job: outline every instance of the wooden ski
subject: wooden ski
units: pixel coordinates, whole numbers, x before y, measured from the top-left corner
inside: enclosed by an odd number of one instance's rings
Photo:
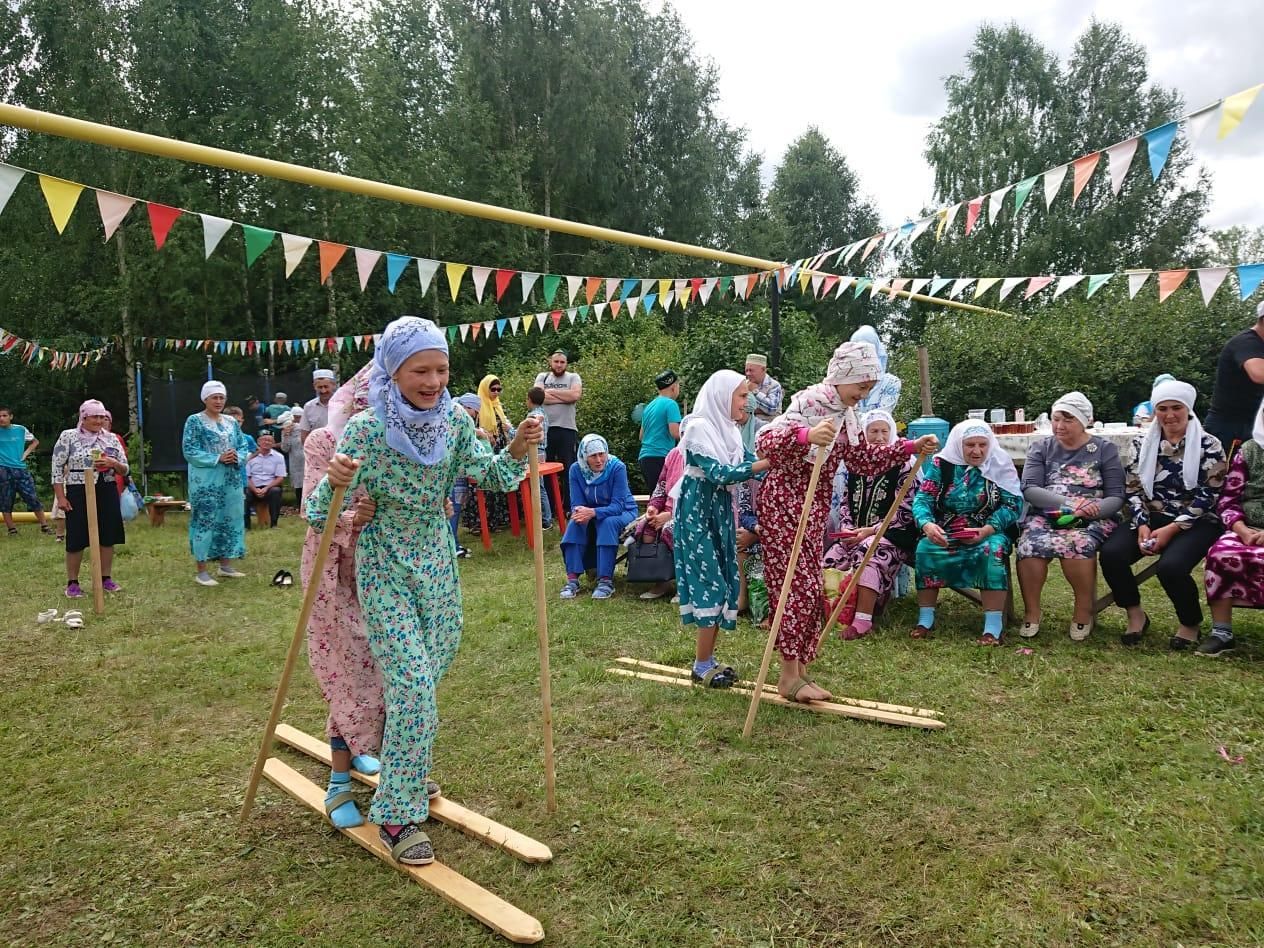
[[[831,702],[909,715],[939,718],[943,716],[941,712],[929,709],[923,709],[839,696],[835,695]],[[621,664],[653,672],[674,675],[688,679],[690,675],[690,669],[638,660],[628,657],[619,657],[615,660]],[[777,693],[776,685],[767,684],[763,687],[765,692]],[[736,684],[749,688],[753,686],[753,682],[742,680]]]
[[[932,717],[905,714],[853,705],[814,701],[807,703],[792,701],[784,698],[774,690],[765,689],[761,694],[761,701],[778,706],[813,711],[820,713],[850,717],[867,721],[935,730],[942,729],[946,726],[944,722]],[[617,675],[691,688],[696,687],[689,678],[676,675],[660,675],[625,667],[612,668],[606,670]],[[748,696],[753,694],[753,688],[748,683],[721,690]]]
[[[546,845],[483,816],[456,803],[444,796],[430,800],[430,816],[477,840],[490,844],[527,863],[544,863],[552,860],[552,852]],[[278,740],[327,766],[331,764],[331,754],[328,744],[282,722],[277,727],[275,735]],[[352,770],[352,777],[376,789],[379,777],[366,775]]]
[[[424,866],[408,866],[397,863],[379,839],[377,828],[369,823],[340,831],[380,859],[514,943],[529,944],[540,942],[544,937],[543,927],[539,921],[438,861]],[[278,758],[267,758],[262,776],[325,819],[323,789]]]

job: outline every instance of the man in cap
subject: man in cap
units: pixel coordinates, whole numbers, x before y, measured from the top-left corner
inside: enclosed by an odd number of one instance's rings
[[[659,374],[654,380],[659,394],[645,408],[642,414],[640,432],[641,447],[638,457],[638,463],[644,479],[646,492],[652,493],[658,481],[667,455],[680,438],[681,411],[676,400],[679,396],[680,384],[676,373],[669,369]]]
[[[578,374],[568,371],[568,356],[563,350],[557,350],[550,357],[550,371],[538,374],[534,383],[545,390],[544,411],[548,421],[547,447],[546,456],[548,461],[563,463],[565,473],[560,478],[564,505],[567,512],[570,508],[568,471],[577,458],[578,437],[576,418],[576,406],[582,395],[582,380]]]
[[[328,404],[337,388],[337,377],[333,370],[321,368],[313,371],[313,387],[317,396],[303,404],[302,417],[298,424],[301,439],[304,443],[311,431],[328,425]]]
[[[752,385],[751,393],[753,397],[754,407],[755,431],[781,413],[783,400],[783,392],[781,384],[767,373],[767,356],[760,354],[751,354],[746,357],[745,366],[745,375]]]
[[[1264,301],[1257,305],[1254,326],[1235,335],[1226,344],[1219,355],[1210,407],[1204,422],[1205,430],[1219,439],[1227,457],[1235,441],[1243,443],[1251,438],[1255,418],[1264,395]]]

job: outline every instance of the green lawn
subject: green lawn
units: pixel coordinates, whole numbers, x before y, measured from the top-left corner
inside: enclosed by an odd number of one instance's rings
[[[431,830],[440,859],[541,919],[551,945],[1247,945],[1264,943],[1264,613],[1239,613],[1237,657],[1216,661],[1165,652],[1171,612],[1156,585],[1144,589],[1158,631],[1135,652],[1117,645],[1123,615],[1114,610],[1087,644],[1069,642],[1066,587],[1054,580],[1034,654],[975,646],[979,616],[963,601],[946,602],[935,641],[909,641],[912,605],[901,602],[875,637],[827,644],[817,677],[838,693],[942,710],[949,728],[932,734],[764,706],[752,741],[739,738],[746,703],[736,696],[612,678],[603,669],[618,654],[683,665],[693,652],[666,603],[643,603],[623,592],[609,603],[550,601],[559,812],[544,813],[531,558],[522,542],[500,538],[495,552],[463,562],[467,619],[464,646],[442,689],[437,774],[449,796],[549,844],[553,864],[530,868],[441,826]],[[19,539],[0,540],[0,580],[8,592],[0,668],[0,748],[5,772],[0,941],[25,944],[492,945],[499,941],[480,925],[382,865],[265,782],[248,826],[236,817],[301,596],[267,586],[277,568],[296,569],[301,530],[295,520],[249,537],[248,579],[207,590],[193,585],[182,515],[162,529],[134,524],[113,573],[125,589],[79,632],[34,622],[40,608],[63,608],[61,549],[28,525]],[[323,726],[322,701],[303,660],[285,719],[317,735]],[[753,677],[764,636],[745,625],[722,642],[722,657]],[[550,597],[563,579],[557,551],[548,551]],[[325,780],[320,767],[278,750],[313,779]],[[1247,761],[1234,767],[1216,753],[1220,744]]]

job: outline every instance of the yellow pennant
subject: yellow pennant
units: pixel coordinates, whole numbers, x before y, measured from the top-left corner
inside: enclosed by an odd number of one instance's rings
[[[1259,93],[1264,87],[1264,83],[1225,98],[1223,102],[1218,135],[1218,139],[1223,139],[1241,123],[1246,113]]]
[[[458,293],[463,276],[468,268],[467,264],[461,264],[449,262],[445,264],[445,268],[451,292],[452,300],[455,301]]]
[[[40,175],[39,182],[54,223],[59,234],[63,232],[75,208],[79,196],[83,189],[83,185],[50,176]]]

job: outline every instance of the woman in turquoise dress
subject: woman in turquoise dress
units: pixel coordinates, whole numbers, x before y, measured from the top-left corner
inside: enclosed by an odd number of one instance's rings
[[[682,625],[697,625],[696,656],[691,676],[695,682],[716,688],[731,687],[738,678],[732,667],[719,665],[714,655],[718,629],[735,629],[740,589],[736,545],[735,485],[766,470],[770,464],[744,449],[740,425],[744,422],[748,380],[733,370],[720,370],[710,377],[699,392],[693,413],[682,420],[682,447],[685,457],[684,475],[672,490],[674,500],[673,553]]]
[[[245,557],[243,478],[248,451],[246,439],[236,420],[223,413],[227,390],[221,381],[209,380],[200,390],[205,409],[188,417],[183,430],[182,449],[188,468],[190,515],[190,551],[197,565],[196,582],[205,586],[219,585],[207,570],[211,560],[218,560],[220,578],[242,578],[245,574],[235,568],[231,561]]]
[[[457,477],[473,477],[488,489],[506,492],[516,489],[526,472],[526,454],[542,440],[538,419],[526,418],[505,452],[496,453],[477,437],[471,417],[447,394],[448,350],[443,332],[429,320],[404,316],[388,325],[375,351],[369,396],[371,408],[349,419],[326,474],[306,503],[307,520],[314,529],[323,529],[334,487],[363,488],[376,507],[372,519],[364,526],[355,550],[356,579],[369,647],[383,677],[386,709],[379,784],[369,814],[384,845],[401,864],[423,865],[435,859],[430,840],[418,826],[428,818],[428,800],[441,791],[429,778],[438,719],[435,689],[454,658],[462,633],[462,602],[456,566],[456,547],[445,517],[445,502]]]
[[[911,633],[914,638],[928,638],[934,625],[937,597],[941,587],[979,588],[984,610],[984,626],[980,644],[1000,645],[1005,595],[1009,583],[1006,561],[1012,542],[1009,532],[1018,522],[1023,506],[1020,482],[1012,460],[999,445],[990,427],[982,421],[966,420],[953,428],[942,451],[935,458],[913,501],[914,519],[923,536],[916,546],[915,559],[919,609],[918,624]]]

